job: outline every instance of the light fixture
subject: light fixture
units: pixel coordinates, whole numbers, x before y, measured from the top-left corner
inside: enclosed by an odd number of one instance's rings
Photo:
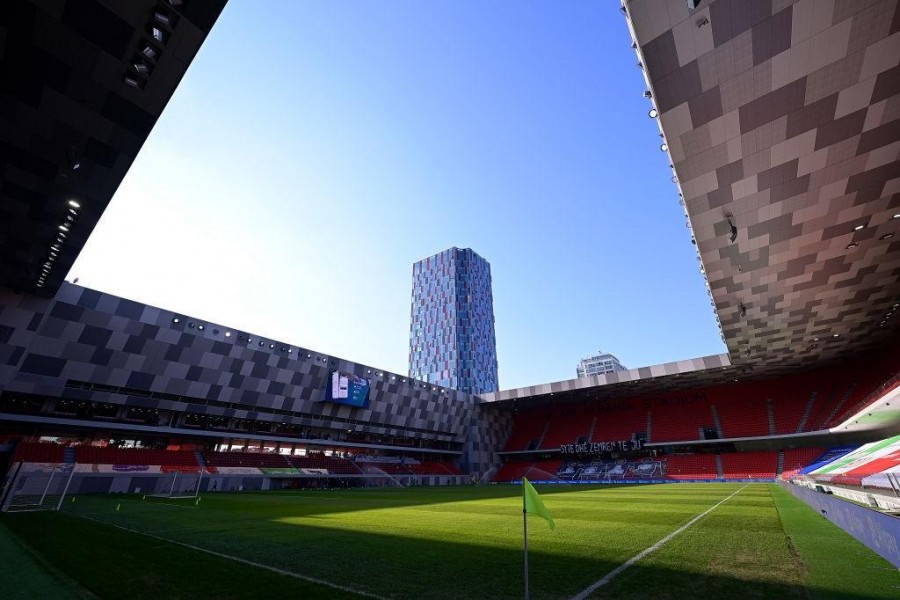
[[[859,246],[859,243],[857,242],[852,242],[846,246],[846,249],[851,249],[855,248]]]
[[[648,112],[649,117],[651,118],[655,118],[658,116],[658,112],[657,109],[653,108]]]
[[[63,224],[59,226],[59,229],[64,232],[68,232],[69,230],[67,226]]]
[[[176,317],[172,319],[173,323],[179,323],[180,321],[181,320],[177,317]]]
[[[171,25],[171,20],[169,16],[166,12],[160,10],[154,11],[154,17],[157,21],[166,25]]]
[[[205,328],[205,326],[201,324],[202,325],[198,325],[198,330],[203,331]]]
[[[833,334],[834,339],[835,338],[838,338],[839,336],[839,334]]]
[[[667,152],[668,151],[668,147],[666,143],[664,141],[660,146],[660,150],[663,152]]]
[[[895,213],[894,215],[893,213],[892,219],[900,219],[900,213]]]
[[[155,26],[151,28],[152,35],[155,40],[161,43],[165,43],[167,36],[165,32],[161,29]]]
[[[124,83],[129,86],[140,90],[142,86],[140,80],[137,78],[126,74],[123,78]]]
[[[879,238],[882,240],[886,240],[891,238],[895,235],[892,233],[886,233]]]
[[[75,209],[81,208],[81,207],[80,203],[75,200],[70,199],[68,202],[68,205],[73,208],[77,208]]]
[[[269,347],[270,349],[274,349],[275,345],[274,347],[274,344],[270,344]]]
[[[225,337],[229,337],[231,336],[231,332],[230,331],[226,331],[225,333]]]
[[[148,58],[152,59],[156,59],[158,56],[158,51],[150,44],[144,41],[144,46],[141,53]]]
[[[651,99],[653,96],[652,92],[649,90],[645,90],[643,93],[643,97],[647,99]]]
[[[146,63],[142,62],[134,62],[133,67],[137,73],[144,75],[148,75],[150,71],[149,67]]]
[[[859,231],[863,229],[864,229],[864,225],[861,224],[856,226],[852,229],[855,231]]]

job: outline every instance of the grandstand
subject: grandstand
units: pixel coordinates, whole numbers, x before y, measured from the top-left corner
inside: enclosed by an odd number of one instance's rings
[[[472,569],[463,586],[511,571],[508,549],[495,550],[489,569],[479,571],[477,552],[452,537],[460,530],[473,538],[485,535],[473,513],[488,514],[517,491],[504,485],[463,488],[460,484],[541,481],[583,515],[563,490],[576,488],[623,523],[634,517],[615,513],[615,504],[631,502],[620,484],[662,484],[633,492],[647,506],[670,497],[673,517],[639,513],[650,524],[665,521],[666,527],[644,540],[642,531],[616,531],[608,546],[624,541],[630,555],[604,554],[605,574],[711,507],[727,500],[720,490],[789,508],[786,490],[806,486],[890,512],[900,494],[900,277],[900,205],[897,187],[900,9],[896,0],[854,3],[759,2],[748,12],[741,1],[627,0],[621,7],[647,87],[645,96],[672,166],[674,203],[679,197],[727,350],[722,354],[474,396],[171,309],[147,305],[62,280],[226,3],[222,0],[109,2],[55,3],[22,0],[0,8],[0,57],[9,62],[4,114],[29,114],[0,129],[3,170],[0,193],[0,465],[4,478],[0,509],[59,510],[68,496],[81,500],[67,512],[121,528],[110,536],[166,530],[170,519],[187,532],[191,524],[162,512],[169,504],[127,505],[123,517],[118,499],[190,492],[221,498],[217,514],[192,513],[214,532],[220,554],[282,543],[291,536],[274,527],[296,527],[311,546],[293,549],[318,571],[298,579],[315,586],[339,572],[365,593],[392,595],[399,573],[385,558],[399,544],[426,579],[456,555]],[[559,555],[546,575],[548,598],[591,572],[592,539],[579,539],[578,556]],[[318,504],[293,515],[272,495],[237,493],[287,490],[306,502],[318,488],[341,489],[336,508]],[[362,407],[336,402],[325,393],[334,376],[344,374],[365,382],[367,394]],[[268,535],[264,542],[221,534],[245,508]],[[265,558],[265,569],[297,568],[293,556],[241,555],[243,567]],[[380,496],[383,488],[453,486],[432,495]],[[411,520],[449,508],[437,531],[417,530]],[[145,53],[161,53],[151,69],[110,68]],[[49,522],[25,516],[11,525],[24,536]],[[204,537],[199,531],[171,541],[173,557]],[[140,46],[156,22],[170,46]],[[379,550],[367,571],[346,549]],[[397,597],[424,598],[423,589],[406,582]],[[676,493],[701,497],[682,515]],[[735,593],[734,581],[705,591],[712,597]],[[780,597],[798,590],[762,586],[761,596]],[[641,574],[669,582],[673,574],[658,566]],[[36,269],[54,246],[54,268]],[[343,518],[358,538],[332,525]],[[408,540],[429,538],[441,552]],[[787,546],[784,536],[758,551]],[[789,481],[795,486],[752,487]],[[57,237],[62,222],[72,235]]]

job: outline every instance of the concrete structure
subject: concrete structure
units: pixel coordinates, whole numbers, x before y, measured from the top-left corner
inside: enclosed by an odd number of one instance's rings
[[[829,0],[702,0],[692,10],[684,0],[627,0],[622,7],[644,75],[650,115],[655,118],[662,140],[648,131],[648,144],[665,151],[673,168],[672,203],[681,200],[718,321],[733,364],[752,370],[783,373],[853,356],[897,336],[900,295],[900,192],[896,182],[900,167],[900,4],[895,0],[836,2]]]
[[[576,369],[576,376],[580,378],[592,375],[596,375],[628,370],[621,363],[616,356],[599,350],[596,355],[582,359],[579,363]]]
[[[498,374],[490,266],[488,262],[470,249],[459,249],[454,247],[414,264],[410,331],[409,376],[471,394],[494,392],[498,390]]]

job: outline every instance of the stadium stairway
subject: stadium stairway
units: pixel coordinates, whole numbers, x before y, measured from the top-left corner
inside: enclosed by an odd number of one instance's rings
[[[68,464],[72,464],[76,462],[75,455],[75,449],[72,447],[66,447],[63,456],[63,462]]]
[[[195,451],[195,456],[198,464],[205,469],[206,469],[207,465],[205,458],[202,453],[203,452],[197,451]]]
[[[808,421],[813,409],[818,393],[819,392],[813,391],[810,395],[806,404],[806,406],[796,429],[796,433],[799,433],[803,431]]]

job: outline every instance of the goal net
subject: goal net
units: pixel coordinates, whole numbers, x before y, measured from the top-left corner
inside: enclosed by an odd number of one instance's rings
[[[74,472],[74,463],[20,463],[11,469],[11,473],[0,497],[0,509],[4,512],[19,512],[49,510],[59,510],[65,497]]]
[[[202,469],[195,472],[173,472],[170,477],[165,478],[157,484],[155,493],[147,494],[147,497],[175,499],[180,499],[197,498],[200,491],[204,474]]]

